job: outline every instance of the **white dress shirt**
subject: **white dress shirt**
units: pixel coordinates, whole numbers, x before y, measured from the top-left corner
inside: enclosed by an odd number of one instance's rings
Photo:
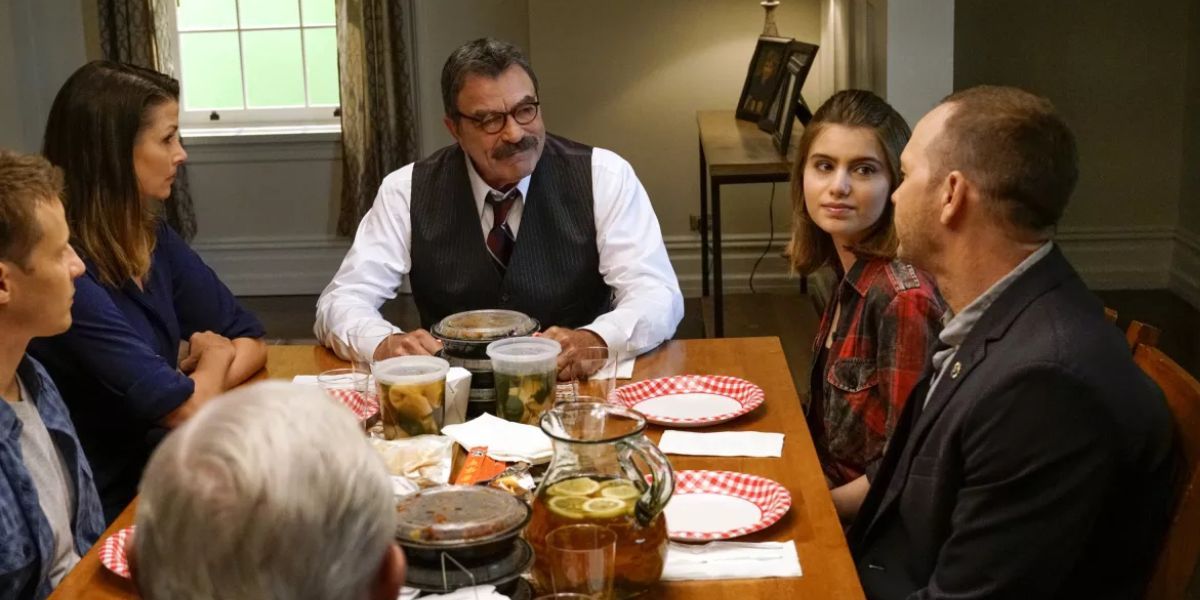
[[[658,222],[645,190],[628,162],[609,150],[594,148],[592,154],[592,187],[600,273],[614,294],[614,308],[583,328],[598,334],[610,348],[623,356],[645,352],[671,337],[683,315],[683,301],[678,281],[667,255]],[[373,205],[360,224],[354,242],[336,274],[318,299],[314,332],[320,341],[344,358],[350,358],[347,333],[363,325],[389,325],[396,333],[401,330],[383,319],[378,309],[385,301],[394,298],[411,266],[411,229],[410,206],[413,163],[388,175],[383,181]],[[467,170],[480,219],[482,244],[493,224],[493,211],[484,200],[492,190],[477,173],[468,157]],[[515,201],[506,219],[519,244],[519,228],[530,176],[517,183],[522,198]],[[361,356],[370,356],[379,340],[368,340],[369,348],[356,348]]]

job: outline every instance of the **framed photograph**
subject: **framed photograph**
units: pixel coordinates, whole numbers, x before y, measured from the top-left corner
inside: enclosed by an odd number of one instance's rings
[[[759,124],[760,128],[771,133],[776,147],[779,152],[786,155],[790,141],[794,120],[798,118],[804,126],[811,120],[812,114],[802,97],[801,90],[814,61],[819,46],[800,42],[791,42],[789,46],[789,52],[784,71],[784,77],[764,119]]]
[[[736,118],[757,123],[767,116],[771,104],[775,98],[784,77],[784,65],[793,39],[763,36],[758,39],[736,111]]]

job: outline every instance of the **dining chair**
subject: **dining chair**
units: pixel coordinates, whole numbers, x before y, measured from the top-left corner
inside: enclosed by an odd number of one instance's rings
[[[1161,330],[1154,326],[1133,319],[1130,323],[1126,331],[1126,339],[1131,351],[1135,353],[1137,346],[1142,345],[1157,348],[1161,334]]]
[[[1200,383],[1156,346],[1159,330],[1134,320],[1130,326],[1127,338],[1132,342],[1134,362],[1163,390],[1172,417],[1182,459],[1175,499],[1175,508],[1145,597],[1151,600],[1184,598],[1200,553],[1200,537],[1196,534],[1200,529]]]

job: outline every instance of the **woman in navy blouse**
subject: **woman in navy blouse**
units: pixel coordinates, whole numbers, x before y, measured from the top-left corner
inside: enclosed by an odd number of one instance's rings
[[[73,242],[88,268],[77,281],[72,328],[60,336],[35,341],[29,350],[45,365],[62,392],[93,470],[107,520],[112,521],[134,497],[141,474],[152,449],[166,432],[182,423],[212,397],[244,381],[263,367],[266,357],[263,327],[255,316],[242,308],[213,272],[159,216],[161,204],[171,195],[176,172],[187,156],[178,136],[178,81],[155,71],[104,61],[93,61],[76,71],[57,94],[48,119],[42,152],[66,174],[65,204]],[[181,341],[189,341],[186,354],[181,352]]]

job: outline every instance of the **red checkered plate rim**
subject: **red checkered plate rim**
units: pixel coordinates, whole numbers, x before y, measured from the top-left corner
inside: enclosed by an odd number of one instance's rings
[[[735,510],[721,512],[734,521],[739,521],[739,515],[747,515],[737,523],[723,529],[708,529],[700,531],[675,529],[672,524],[670,515],[673,511],[670,502],[667,508],[668,537],[677,541],[705,541],[731,539],[762,530],[778,522],[790,509],[792,502],[790,493],[778,482],[764,477],[738,472],[702,470],[675,471],[675,490],[671,502],[692,495],[714,496],[719,503],[722,496],[729,499],[728,505]],[[704,515],[696,515],[696,520],[721,523],[714,514],[707,510]],[[748,513],[747,503],[758,509],[758,518],[754,519]]]
[[[378,405],[373,398],[368,395],[358,391],[345,389],[333,389],[325,391],[330,395],[351,410],[360,421],[367,420],[379,411]]]
[[[721,375],[693,375],[672,376],[635,382],[615,389],[610,397],[611,400],[641,413],[649,421],[656,424],[683,427],[698,427],[726,422],[753,411],[763,403],[765,398],[763,390],[755,384],[737,377]],[[648,401],[681,394],[708,394],[725,397],[738,403],[740,407],[731,411],[717,412],[700,416],[683,416],[664,414],[644,405]]]
[[[131,574],[126,556],[126,547],[132,543],[132,536],[134,532],[135,526],[129,526],[106,538],[101,547],[99,553],[100,562],[113,573],[125,579],[131,579]]]

